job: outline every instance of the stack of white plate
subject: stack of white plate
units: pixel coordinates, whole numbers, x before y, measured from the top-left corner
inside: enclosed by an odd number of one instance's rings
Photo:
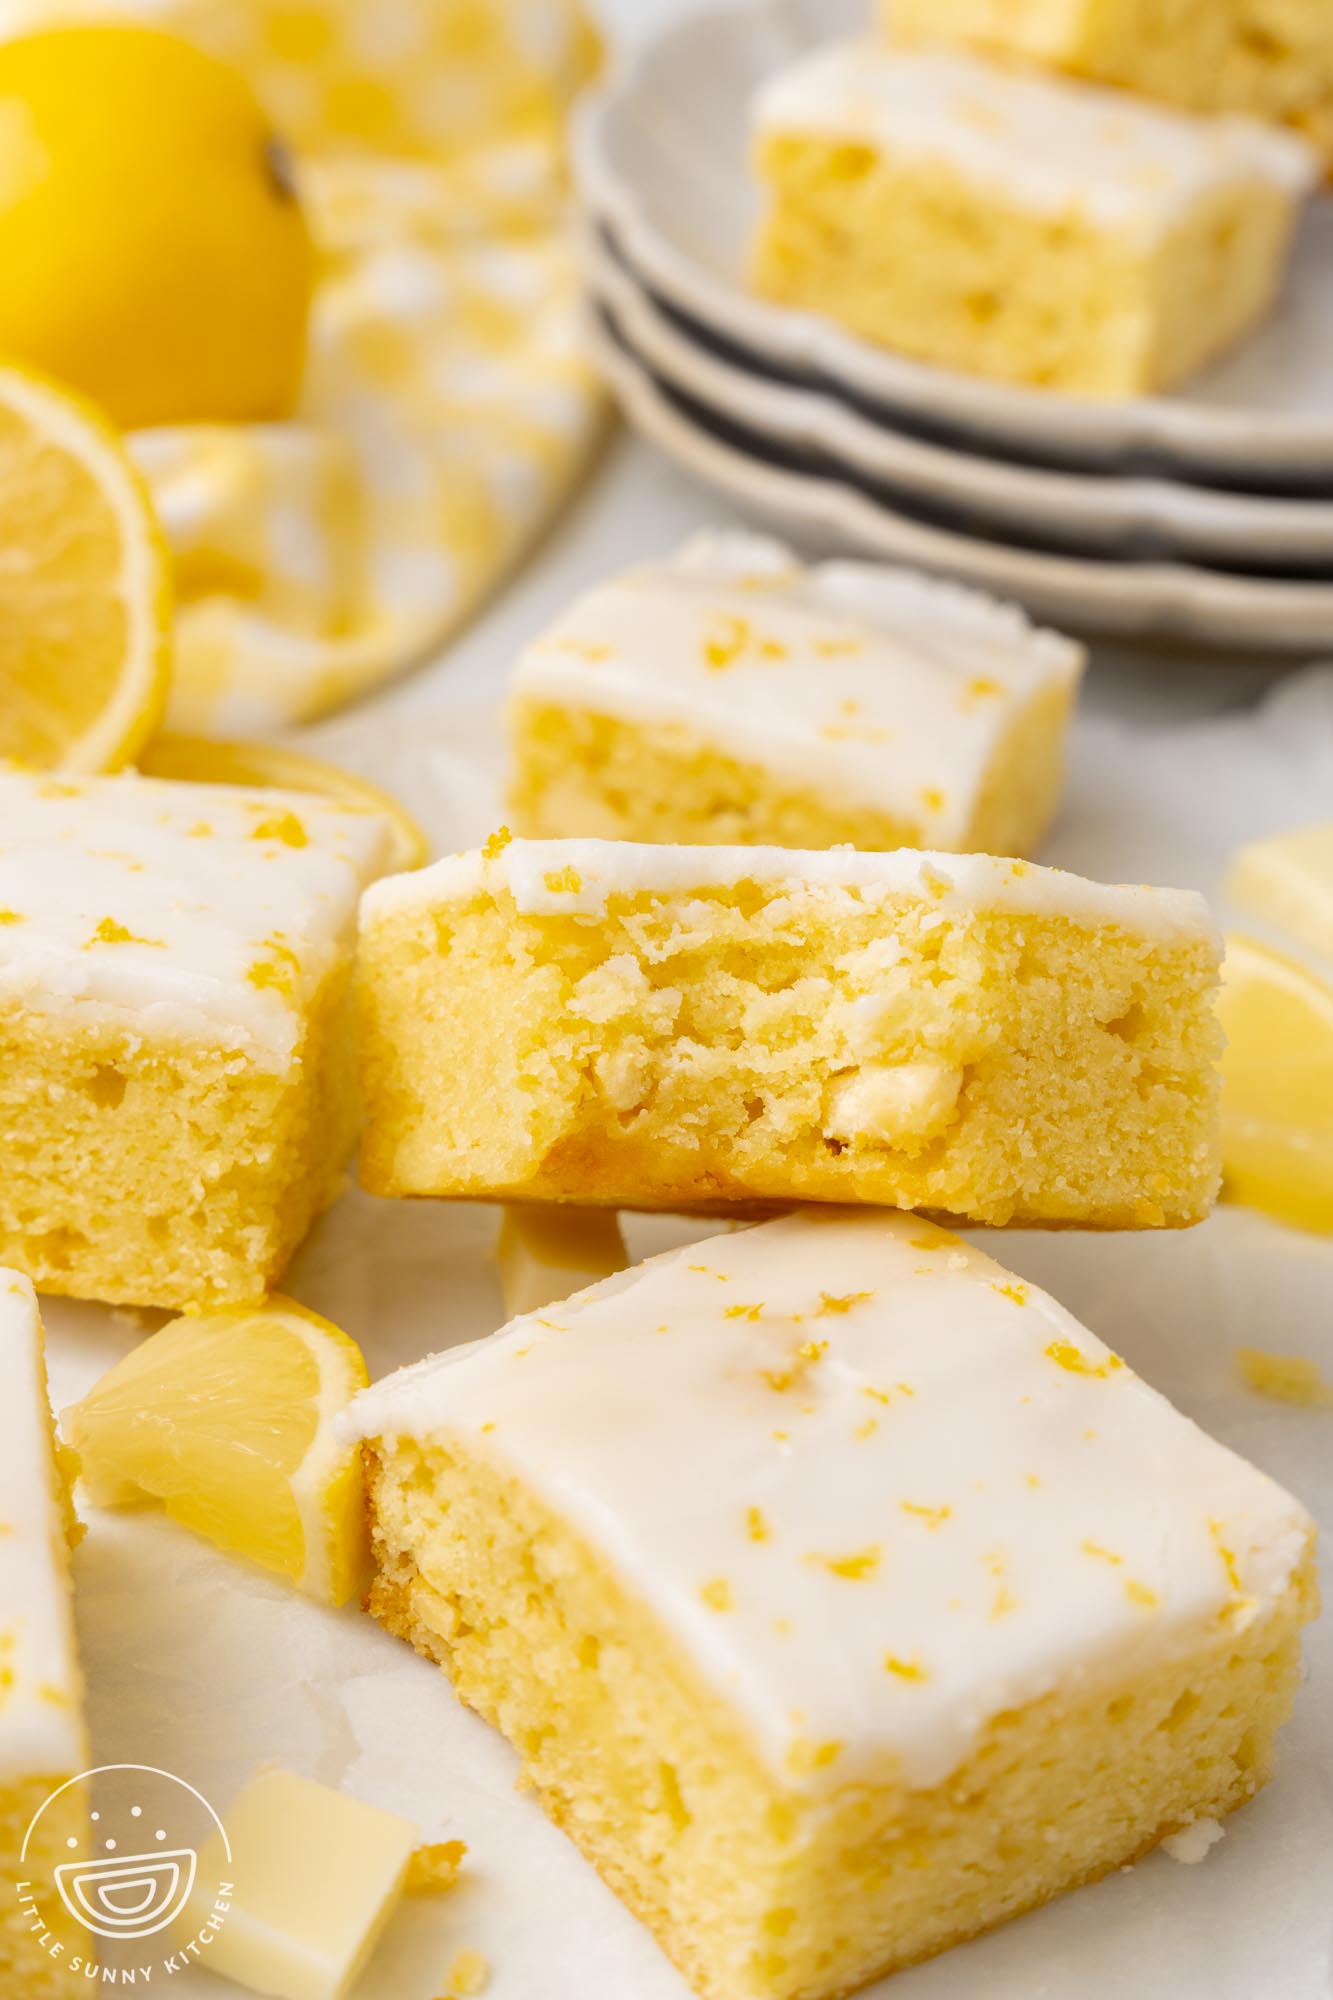
[[[1077,399],[956,374],[877,348],[817,317],[761,301],[745,289],[744,262],[758,200],[747,162],[747,105],[763,77],[807,48],[863,24],[869,0],[749,0],[749,4],[706,7],[649,45],[585,109],[575,144],[596,340],[617,399],[637,427],[731,498],[803,537],[945,572],[1024,601],[1040,615],[1087,631],[1164,636],[1261,652],[1309,653],[1333,646],[1333,200],[1312,205],[1280,310],[1260,333],[1210,374],[1170,397],[1113,402]]]

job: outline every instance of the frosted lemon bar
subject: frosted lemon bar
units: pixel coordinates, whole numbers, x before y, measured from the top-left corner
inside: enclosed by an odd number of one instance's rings
[[[0,1993],[43,2000],[74,1991],[68,1940],[62,1940],[54,1869],[69,1858],[68,1841],[87,1831],[83,1788],[68,1785],[90,1766],[72,1612],[68,1550],[75,1526],[64,1469],[58,1460],[48,1399],[41,1323],[31,1284],[17,1272],[0,1269]]]
[[[306,796],[122,777],[72,780],[0,776],[0,1255],[48,1291],[160,1307],[253,1299],[275,1280],[318,1209],[331,1197],[355,1135],[354,1079],[346,1013],[358,894],[389,854],[389,830],[379,816],[323,806]]]
[[[672,1253],[484,1341],[413,1366],[367,1392],[351,1414],[369,1450],[377,1618],[447,1669],[461,1697],[510,1737],[548,1811],[658,1938],[704,2000],[821,2000],[935,1952],[1132,1859],[1197,1818],[1227,1814],[1263,1783],[1297,1684],[1300,1625],[1315,1613],[1311,1523],[1297,1501],[1182,1417],[1054,1301],[946,1233],[911,1217],[811,1210]]]
[[[761,89],[756,110],[756,161],[769,200],[752,257],[754,284],[775,300],[830,315],[867,338],[951,368],[1094,396],[1132,395],[1176,384],[1236,340],[1272,303],[1300,199],[1318,178],[1313,153],[1292,135],[1245,120],[1199,118],[1089,85],[1012,70],[969,55],[899,48],[865,39],[831,45],[780,73]]]
[[[1324,0],[1186,0],[1165,9],[1155,0],[881,0],[886,25],[897,39],[969,46],[1068,70],[1200,111],[1245,113],[1296,125],[1333,159],[1333,11]]]
[[[990,1221],[1154,1227],[1200,1220],[1217,1193],[1215,986],[1221,945],[1202,900],[1190,893],[1099,885],[1022,862],[916,853],[651,846],[592,841],[510,842],[498,835],[487,849],[377,884],[363,900],[360,1011],[368,1126],[361,1152],[362,1179],[373,1192],[671,1208],[798,1200],[874,1202]]]
[[[697,538],[672,558],[630,572],[583,595],[521,657],[508,715],[513,757],[510,811],[517,832],[538,837],[591,835],[632,840],[890,848],[904,845],[1024,855],[1036,844],[1053,810],[1062,777],[1064,735],[1084,656],[1075,643],[1032,627],[1016,608],[904,570],[835,561],[807,569],[778,543],[740,533]]]

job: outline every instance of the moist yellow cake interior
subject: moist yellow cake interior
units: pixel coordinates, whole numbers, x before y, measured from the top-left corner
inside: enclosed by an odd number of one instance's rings
[[[1291,201],[1274,187],[1223,182],[1195,201],[1172,230],[1147,246],[1134,231],[1100,228],[1076,212],[1029,211],[962,177],[943,160],[894,161],[867,144],[793,133],[763,135],[756,164],[770,203],[751,259],[754,285],[769,298],[828,314],[866,337],[924,358],[983,375],[1098,396],[1140,392],[1176,383],[1231,344],[1266,309],[1290,235]]]
[[[1207,1003],[1215,978],[1215,943],[1199,932],[1164,935],[999,910],[948,917],[930,902],[739,882],[686,894],[613,893],[602,918],[520,913],[508,888],[437,907],[386,909],[363,932],[361,986],[366,1093],[372,1116],[362,1150],[362,1177],[371,1190],[635,1204],[700,1206],[746,1199],[863,1200],[996,1222],[1077,1219],[1108,1227],[1196,1221],[1216,1195],[1216,1026]]]
[[[758,761],[742,760],[680,725],[622,718],[531,698],[515,702],[511,724],[516,762],[508,799],[513,827],[521,836],[543,838],[575,836],[693,844],[767,844],[814,850],[846,844],[869,851],[936,844],[924,823],[835,798],[829,789],[795,783]],[[1029,854],[1054,811],[1063,775],[1063,734],[1075,688],[1068,684],[1048,687],[1019,709],[991,765],[959,850],[1011,854]]]
[[[6,1172],[0,1188],[0,1261],[24,1269],[43,1291],[165,1307],[243,1301],[259,1297],[277,1277],[317,1213],[334,1197],[355,1138],[357,1115],[347,973],[342,967],[323,981],[305,1014],[291,1061],[273,1069],[209,1038],[144,1035],[104,1013],[99,1019],[0,1007],[0,1125],[5,1133]]]
[[[1299,1625],[1312,1614],[1313,1574],[1307,1566],[1275,1610],[1240,1632],[1210,1626],[1180,1658],[1104,1678],[1094,1673],[1034,1704],[997,1715],[964,1765],[932,1790],[908,1791],[890,1768],[813,1806],[774,1779],[732,1718],[653,1618],[525,1486],[455,1444],[402,1442],[371,1457],[377,1576],[370,1607],[383,1623],[447,1668],[460,1696],[509,1737],[548,1810],[633,1910],[650,1923],[704,2000],[789,2000],[840,1993],[1030,1907],[1074,1881],[1088,1881],[1197,1816],[1224,1814],[1245,1801],[1269,1774],[1273,1736],[1290,1709],[1298,1674]]]
[[[54,1887],[54,1868],[70,1859],[69,1840],[76,1840],[80,1854],[89,1853],[86,1787],[70,1786],[43,1812],[52,1796],[74,1773],[59,1773],[0,1784],[0,1995],[5,2000],[68,2000],[73,1993],[88,1991],[92,1982],[71,1970],[71,1956],[93,1943],[88,1933],[72,1924],[59,1904]],[[34,1932],[20,1892],[21,1883],[34,1896],[45,1928],[66,1947],[61,1958],[53,1957]],[[40,1811],[42,1815],[24,1858],[20,1858],[26,1834]]]

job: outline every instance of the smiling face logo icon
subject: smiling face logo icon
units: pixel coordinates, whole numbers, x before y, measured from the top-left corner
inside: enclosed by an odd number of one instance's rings
[[[113,1765],[87,1772],[51,1793],[29,1827],[21,1855],[27,1915],[45,1920],[55,1936],[70,1918],[84,1933],[119,1943],[144,1940],[216,1917],[223,1882],[201,1879],[203,1848],[210,1842],[221,1849],[220,1864],[230,1874],[231,1851],[224,1827],[211,1805],[192,1785],[168,1772],[146,1765]],[[76,1942],[67,1947],[72,1960],[80,1948]]]
[[[172,1923],[181,1912],[193,1888],[197,1864],[196,1850],[184,1849],[169,1852],[149,1853],[97,1861],[77,1861],[59,1865],[54,1872],[59,1895],[72,1917],[101,1937],[139,1939],[152,1936]]]

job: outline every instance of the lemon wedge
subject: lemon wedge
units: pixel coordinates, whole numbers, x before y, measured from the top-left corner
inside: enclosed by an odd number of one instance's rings
[[[267,743],[203,737],[165,732],[152,739],[137,762],[144,775],[183,781],[256,786],[312,793],[348,808],[376,813],[388,821],[393,834],[393,850],[388,872],[405,872],[421,866],[429,857],[429,844],[421,827],[391,795],[362,777],[299,751]]]
[[[1250,914],[1278,927],[1333,962],[1333,820],[1254,842],[1236,853],[1225,883],[1226,894]]]
[[[1225,1195],[1307,1229],[1333,1232],[1333,989],[1302,965],[1247,938],[1229,937],[1218,1011],[1229,1043],[1223,1060],[1222,1122]]]
[[[339,1605],[364,1592],[369,1562],[360,1451],[337,1437],[334,1420],[368,1380],[364,1359],[353,1341],[327,1320],[276,1294],[263,1305],[184,1316],[169,1323],[118,1362],[63,1419],[63,1434],[82,1460],[81,1477],[89,1501],[108,1507],[158,1502],[170,1517],[232,1554],[246,1558],[323,1602]]]
[[[32,372],[0,365],[0,761],[70,772],[109,772],[132,760],[158,724],[166,700],[170,657],[170,557],[147,496],[117,434],[97,410]]]

